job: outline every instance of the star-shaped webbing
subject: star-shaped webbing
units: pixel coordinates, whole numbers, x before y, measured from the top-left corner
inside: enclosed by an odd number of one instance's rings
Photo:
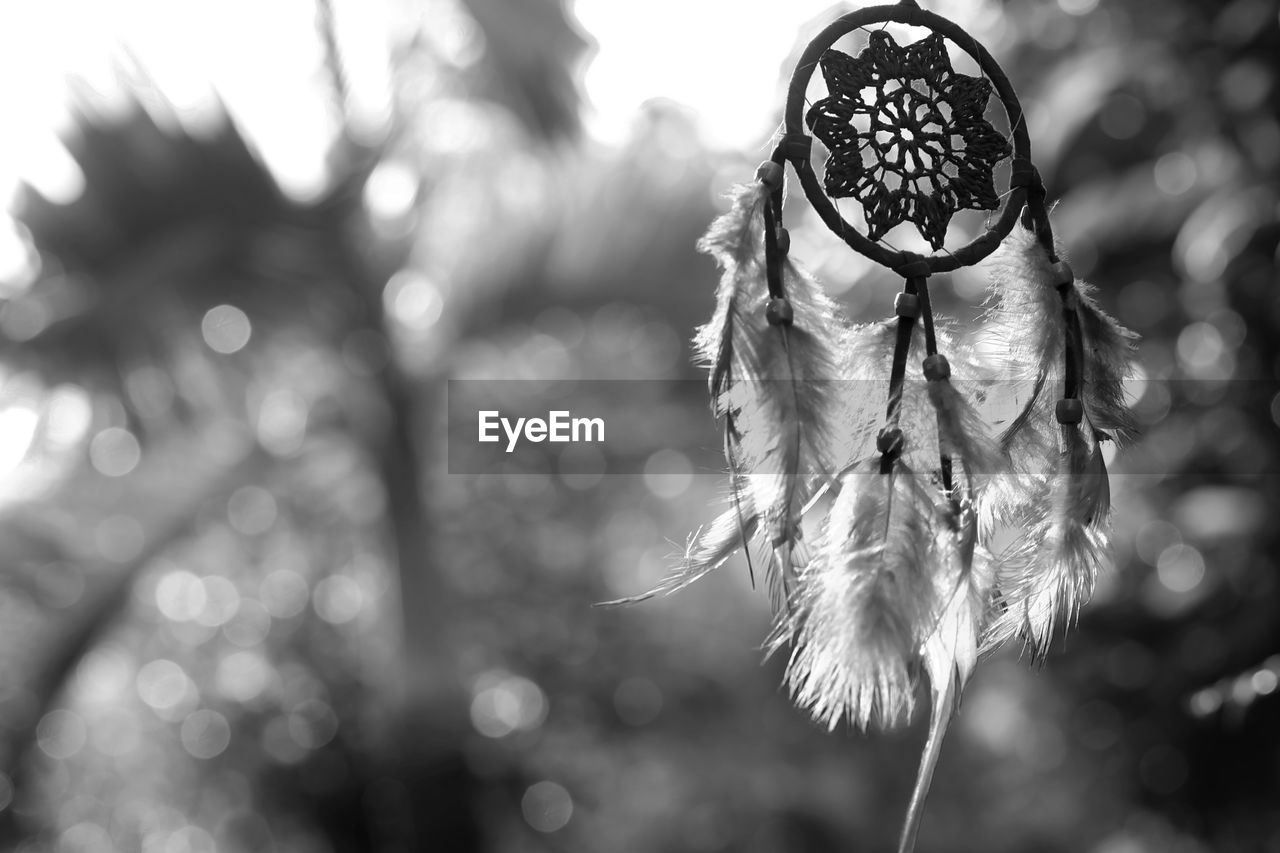
[[[991,81],[954,72],[943,37],[936,33],[902,48],[886,31],[873,31],[867,47],[856,57],[830,48],[819,59],[829,94],[810,109],[806,119],[811,130],[830,150],[824,177],[825,192],[833,198],[853,197],[862,205],[870,239],[877,240],[901,222],[912,222],[935,250],[942,249],[950,219],[958,209],[996,209],[1000,204],[994,188],[993,167],[1012,152],[1008,141],[983,117],[991,92]]]

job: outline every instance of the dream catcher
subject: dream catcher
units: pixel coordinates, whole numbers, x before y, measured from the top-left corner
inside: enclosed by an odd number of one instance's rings
[[[753,182],[735,189],[731,209],[714,223],[700,245],[723,267],[714,317],[696,336],[696,351],[709,366],[713,408],[722,421],[732,494],[729,510],[694,537],[678,570],[650,595],[680,588],[719,566],[738,549],[757,542],[776,612],[772,647],[790,647],[787,681],[797,701],[833,728],[843,718],[859,726],[900,724],[910,717],[921,672],[931,688],[931,726],[899,849],[912,850],[923,802],[948,722],[981,651],[1017,639],[1038,659],[1090,594],[1108,546],[1109,488],[1101,444],[1123,438],[1133,425],[1121,393],[1133,336],[1100,310],[1057,249],[1021,108],[1008,80],[990,54],[960,27],[909,2],[854,11],[825,28],[805,49],[789,86],[782,139]],[[851,248],[903,277],[891,319],[860,326],[849,324],[819,284],[792,259],[783,217],[787,163],[818,217]],[[990,287],[988,309],[976,333],[963,337],[934,313],[930,293],[934,276],[985,261]],[[956,216],[983,216],[976,239],[949,249]],[[927,31],[913,42],[894,37],[890,22]],[[1015,531],[1010,547],[994,550],[997,532]],[[957,71],[952,59],[977,65],[973,75]]]

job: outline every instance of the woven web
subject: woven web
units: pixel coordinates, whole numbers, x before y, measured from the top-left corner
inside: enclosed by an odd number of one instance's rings
[[[957,73],[952,67],[943,36],[936,34],[900,47],[886,31],[871,32],[868,46],[856,57],[829,48],[819,60],[829,95],[813,105],[805,118],[811,130],[831,151],[824,173],[824,188],[831,198],[855,198],[863,208],[869,239],[878,240],[900,223],[911,222],[936,251],[942,249],[951,215],[962,209],[994,210],[1000,205],[993,181],[993,166],[1011,154],[1010,142],[983,118],[992,90],[990,80]]]

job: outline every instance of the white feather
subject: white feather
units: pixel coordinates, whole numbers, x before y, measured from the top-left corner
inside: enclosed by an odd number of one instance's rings
[[[782,284],[795,316],[791,326],[773,326],[765,319],[769,293],[763,254],[763,208],[768,193],[760,183],[737,188],[731,210],[714,223],[699,247],[715,256],[723,268],[715,315],[698,333],[694,348],[711,369],[711,386],[717,412],[726,418],[730,433],[727,451],[736,486],[740,486],[759,514],[758,533],[773,550],[766,568],[768,586],[779,614],[788,609],[796,571],[802,507],[832,472],[830,443],[836,418],[835,383],[846,325],[818,282],[789,260],[782,261]]]
[[[786,676],[797,702],[832,728],[843,718],[863,728],[873,721],[889,727],[908,718],[914,702],[911,671],[922,626],[929,624],[933,594],[928,565],[933,509],[928,494],[911,471],[898,462],[891,474],[880,474],[878,462],[846,472],[828,518],[819,553],[801,576],[794,647]]]
[[[989,629],[985,643],[989,648],[1020,636],[1038,659],[1046,654],[1058,629],[1071,623],[1092,593],[1097,577],[1106,562],[1109,545],[1109,488],[1102,452],[1083,424],[1060,427],[1062,445],[1058,471],[1027,509],[1024,533],[1003,557],[996,577],[1004,609]]]

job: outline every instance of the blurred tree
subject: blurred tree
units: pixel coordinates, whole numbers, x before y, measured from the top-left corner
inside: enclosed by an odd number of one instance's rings
[[[7,719],[3,756],[17,790],[13,807],[0,812],[0,838],[11,847],[40,827],[67,825],[20,762],[37,740],[45,744],[59,708],[93,648],[127,646],[143,665],[148,653],[178,659],[193,673],[238,661],[237,614],[266,613],[260,638],[269,670],[286,681],[276,712],[255,702],[201,701],[215,717],[181,717],[182,748],[206,758],[187,736],[192,720],[230,719],[238,732],[258,730],[271,754],[276,720],[287,721],[290,737],[314,752],[281,758],[285,771],[261,771],[240,808],[264,808],[323,829],[330,849],[422,849],[429,839],[456,851],[478,848],[470,773],[459,751],[470,721],[450,630],[450,592],[441,583],[423,493],[432,420],[418,411],[437,402],[440,368],[411,377],[390,349],[402,332],[384,301],[384,283],[407,262],[412,240],[369,216],[370,176],[396,156],[428,157],[416,116],[428,105],[413,87],[425,74],[474,98],[486,91],[529,124],[522,148],[577,128],[571,68],[583,45],[557,2],[511,6],[479,1],[472,9],[484,38],[484,59],[473,73],[450,67],[413,36],[398,53],[397,112],[384,139],[371,147],[343,131],[331,153],[332,187],[319,201],[302,204],[287,199],[229,121],[193,136],[161,105],[136,103],[122,115],[101,115],[87,99],[79,108],[67,146],[84,176],[84,191],[72,204],[57,204],[27,190],[16,211],[44,265],[38,282],[6,302],[0,322],[8,342],[5,363],[44,384],[82,390],[92,401],[90,459],[40,499],[9,512],[9,601],[24,601],[39,630],[8,663],[15,682],[29,685]],[[138,590],[147,590],[169,618],[169,588],[181,581],[205,604],[196,622],[223,634],[150,639],[130,629]],[[390,640],[374,629],[387,619],[346,611],[389,606],[370,594],[382,559],[397,567],[401,662],[362,674],[359,661]],[[330,3],[317,6],[336,103],[341,111],[349,98]],[[64,563],[85,590],[64,607],[42,608],[41,584]],[[194,583],[183,573],[192,560],[208,562],[211,536],[239,540],[224,564]],[[304,706],[341,720],[338,738],[297,736]],[[281,610],[279,585],[311,587],[317,613],[299,617]],[[287,683],[293,659],[322,682],[297,694]],[[524,39],[532,30],[560,48],[549,56],[531,54]],[[280,536],[333,541],[329,549],[265,544]],[[104,826],[119,820],[121,803],[82,815]],[[231,597],[228,613],[210,616],[213,589]],[[354,642],[357,649],[328,660],[334,642]],[[302,566],[282,576],[271,553]],[[259,828],[237,841],[254,850]],[[266,834],[287,837],[282,817]],[[244,676],[220,692],[242,694]],[[391,725],[369,728],[370,713]],[[147,700],[144,664],[137,684]]]
[[[1131,728],[1122,762],[1138,803],[1217,850],[1246,849],[1280,840],[1280,825],[1262,804],[1275,798],[1279,778],[1274,686],[1280,667],[1280,634],[1271,615],[1280,604],[1274,569],[1280,541],[1264,521],[1280,511],[1276,464],[1276,262],[1280,223],[1280,129],[1275,57],[1280,54],[1280,6],[1266,0],[1238,0],[1229,4],[1117,5],[1084,19],[1121,23],[1129,35],[1125,49],[1142,61],[1126,61],[1117,50],[1107,62],[1106,84],[1061,147],[1056,184],[1071,188],[1060,211],[1094,263],[1096,280],[1117,283],[1115,305],[1144,334],[1143,359],[1149,377],[1143,401],[1151,414],[1148,435],[1126,462],[1135,477],[1133,548],[1109,606],[1097,609],[1071,669],[1073,685],[1118,707]]]

